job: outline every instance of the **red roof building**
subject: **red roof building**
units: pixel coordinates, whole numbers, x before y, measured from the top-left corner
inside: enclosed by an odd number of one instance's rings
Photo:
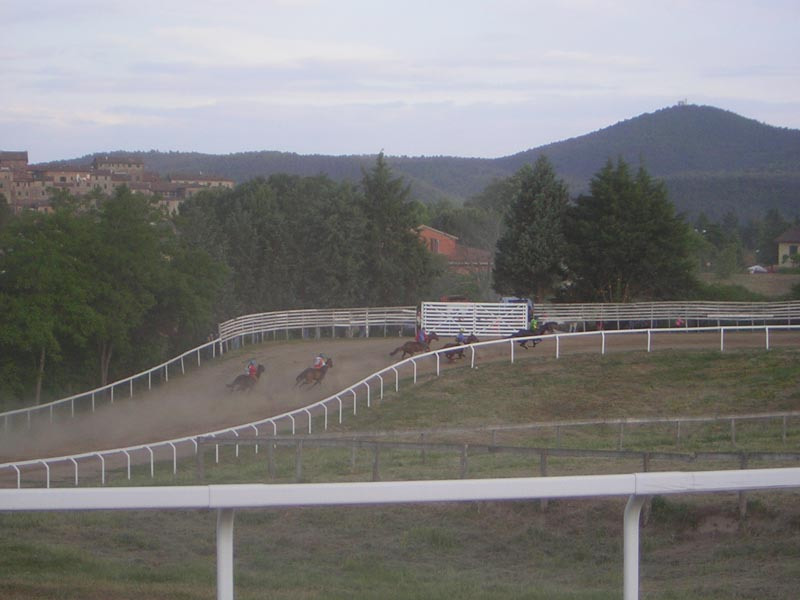
[[[467,274],[485,271],[491,271],[493,254],[487,250],[465,246],[458,243],[457,237],[425,225],[417,227],[417,232],[431,253],[446,256],[448,263],[448,269],[461,274]]]

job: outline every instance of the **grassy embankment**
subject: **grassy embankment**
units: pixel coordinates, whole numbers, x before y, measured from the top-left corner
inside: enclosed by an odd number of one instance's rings
[[[479,503],[451,505],[239,511],[236,522],[236,598],[619,598],[621,593],[623,500],[550,502],[545,511],[538,503]],[[790,351],[752,352],[669,352],[572,357],[561,361],[537,359],[472,371],[464,368],[405,390],[372,409],[348,418],[341,431],[396,430],[588,418],[749,413],[799,409],[800,401],[798,353]],[[29,599],[214,598],[215,594],[214,514],[204,511],[0,515],[0,597]],[[642,598],[718,598],[793,597],[800,571],[800,511],[796,494],[752,494],[747,520],[737,520],[737,495],[656,498],[649,523],[642,530]],[[684,433],[680,450],[715,449],[800,450],[800,432],[795,422],[784,445],[778,426],[740,425],[734,447],[726,427],[700,427]],[[459,456],[429,452],[423,465],[418,452],[386,452],[380,457],[383,480],[458,477]],[[358,455],[353,471],[349,450],[304,450],[304,478],[308,481],[369,480],[372,468],[370,454]],[[219,466],[206,465],[207,482],[267,481],[264,448],[257,456],[243,446],[237,461],[228,447]],[[503,454],[470,459],[470,478],[538,474],[538,464]],[[626,461],[551,459],[550,475],[579,472],[640,470],[641,464]],[[616,448],[616,430],[598,427],[562,431],[562,447]],[[625,447],[676,450],[673,431],[647,427],[626,432]],[[294,481],[294,451],[277,451],[277,483]],[[554,445],[553,431],[501,438],[503,444]],[[166,468],[156,484],[194,484],[194,466],[187,464],[174,479]],[[121,472],[111,476],[112,485],[128,484]],[[153,481],[137,474],[135,483],[149,485]]]

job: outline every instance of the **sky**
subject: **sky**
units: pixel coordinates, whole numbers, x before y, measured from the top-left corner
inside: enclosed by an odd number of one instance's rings
[[[425,156],[499,157],[575,137],[682,102],[718,107],[770,125],[800,130],[800,0],[411,0],[388,2],[377,0],[35,0],[0,0],[0,150],[28,150],[30,163],[72,158],[103,151],[193,151],[214,154],[267,150],[324,155],[375,154]]]

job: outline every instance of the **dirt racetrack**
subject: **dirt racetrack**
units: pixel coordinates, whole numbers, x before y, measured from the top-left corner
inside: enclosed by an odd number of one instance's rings
[[[400,359],[400,352],[391,358],[388,354],[408,338],[391,337],[363,339],[328,339],[288,342],[267,342],[227,354],[190,371],[185,376],[171,377],[169,383],[155,387],[152,391],[117,400],[113,405],[102,405],[94,413],[84,412],[71,419],[67,415],[56,420],[35,422],[31,428],[0,432],[0,463],[37,458],[51,457],[144,444],[210,432],[263,419],[305,406],[331,395]],[[652,350],[674,348],[720,350],[720,333],[689,332],[685,333],[657,333],[652,336]],[[310,389],[295,388],[295,378],[320,351],[332,357],[335,362],[321,385]],[[647,335],[642,332],[605,335],[605,352],[647,351]],[[230,392],[225,385],[243,372],[250,357],[265,365],[266,370],[251,392]],[[600,355],[602,339],[596,336],[560,337],[559,354],[563,359],[576,352],[591,352]],[[764,330],[755,332],[725,332],[725,349],[765,348]],[[538,360],[555,357],[556,341],[550,337],[533,349],[526,350],[515,346],[515,360]],[[478,349],[477,359],[482,363],[494,360],[508,360],[510,344]],[[770,331],[770,347],[798,347],[800,333]],[[450,364],[442,357],[442,369],[452,369],[468,365],[469,358]],[[419,364],[420,373],[433,371],[436,362],[427,358]],[[441,348],[448,339],[432,344],[433,349]],[[406,369],[400,377],[409,377],[412,370]]]

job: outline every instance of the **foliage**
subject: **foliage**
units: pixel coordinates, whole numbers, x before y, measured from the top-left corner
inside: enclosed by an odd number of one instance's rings
[[[429,253],[415,231],[418,224],[413,207],[408,203],[409,189],[402,179],[394,177],[381,152],[370,172],[364,171],[361,184],[362,192],[359,204],[363,217],[363,232],[360,247],[366,260],[362,264],[359,285],[363,287],[364,298],[367,306],[374,306],[416,303],[433,275],[433,265]]]
[[[91,241],[91,235],[86,223],[68,209],[49,214],[31,212],[11,221],[0,235],[0,343],[4,388],[1,393],[21,394],[27,385],[34,384],[34,401],[39,402],[47,363],[60,361],[66,343],[83,347],[96,323],[97,314],[89,304],[93,286],[91,266],[80,259],[80,253]],[[23,367],[30,364],[33,369]]]
[[[205,254],[188,250],[176,236],[167,215],[156,208],[151,199],[121,188],[94,208],[69,197],[60,197],[52,214],[24,212],[0,232],[0,349],[4,402],[32,394],[38,402],[43,384],[53,396],[74,385],[82,387],[106,383],[112,375],[127,374],[156,364],[180,349],[202,340],[209,326],[210,307],[220,283],[220,267]]]
[[[533,298],[540,302],[545,293],[550,290],[563,274],[563,264],[566,242],[563,230],[563,224],[569,198],[566,185],[557,178],[552,166],[545,157],[540,157],[533,167],[525,165],[513,177],[514,191],[510,205],[505,215],[505,234],[498,240],[493,277],[493,287],[498,293]]]
[[[488,250],[493,250],[499,237],[502,226],[502,214],[493,210],[470,204],[462,206],[457,206],[447,201],[441,201],[428,206],[426,223],[434,228],[448,233],[457,237],[460,245]]]
[[[692,301],[734,302],[762,302],[768,300],[764,296],[755,292],[751,291],[740,285],[729,285],[718,283],[714,283],[708,284],[698,283],[695,289],[688,295],[686,299]]]
[[[177,222],[181,234],[191,246],[205,250],[226,264],[229,270],[228,282],[215,313],[217,321],[248,313],[276,310],[415,303],[425,291],[436,271],[431,258],[414,231],[420,222],[421,206],[408,201],[407,187],[400,178],[394,178],[381,154],[372,170],[364,173],[361,188],[349,183],[338,183],[325,176],[305,177],[279,174],[245,183],[232,190],[202,194],[182,204]]]
[[[584,301],[625,302],[634,300],[679,298],[691,290],[694,284],[689,256],[688,226],[675,213],[663,184],[651,178],[644,168],[640,168],[635,177],[630,174],[628,166],[621,158],[615,164],[609,161],[591,182],[591,196],[581,196],[570,212],[567,231],[571,249],[568,263],[573,279],[572,295]]]

